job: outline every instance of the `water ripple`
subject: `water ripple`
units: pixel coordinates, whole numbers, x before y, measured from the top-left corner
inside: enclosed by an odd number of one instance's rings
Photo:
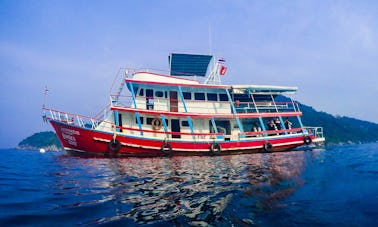
[[[170,226],[219,226],[284,225],[289,223],[318,224],[340,223],[339,219],[333,220],[323,214],[348,217],[342,210],[345,206],[361,209],[360,217],[367,215],[377,215],[369,207],[376,207],[378,196],[375,190],[368,190],[372,182],[366,181],[377,176],[376,164],[378,159],[375,154],[351,153],[355,156],[347,156],[338,149],[333,148],[328,151],[301,151],[265,154],[252,154],[210,157],[133,158],[110,159],[106,158],[80,158],[68,156],[61,153],[44,153],[13,151],[7,153],[8,162],[0,162],[0,211],[0,226],[27,225],[50,226],[54,223],[64,223],[64,225],[120,225],[131,226],[148,224]],[[359,184],[351,184],[346,187],[341,182],[348,182],[349,177],[363,177]],[[365,196],[374,200],[363,200],[366,207],[362,207],[360,202]],[[343,195],[348,195],[349,201],[344,201]],[[345,149],[352,153],[354,147]],[[339,196],[336,192],[342,190],[343,194]],[[354,195],[359,190],[364,194]]]

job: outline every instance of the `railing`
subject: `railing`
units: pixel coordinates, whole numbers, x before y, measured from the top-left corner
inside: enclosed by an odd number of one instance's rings
[[[294,102],[256,102],[256,108],[253,102],[242,102],[234,101],[235,108],[237,113],[265,113],[280,112],[300,112],[299,109],[298,103]],[[229,105],[229,101],[223,101],[189,100],[185,100],[188,112],[215,113],[215,108],[222,113],[231,113],[231,106]],[[147,102],[144,100],[146,99],[150,100],[149,106],[155,110],[169,111],[171,107],[172,108],[185,108],[179,103],[181,103],[179,99],[175,99],[155,97],[144,97],[142,98],[137,98],[136,102],[137,104],[137,109],[147,109]],[[115,106],[124,107],[135,107],[132,103],[132,96],[126,95],[111,95],[112,100],[120,98],[119,101],[114,104]],[[217,103],[217,107],[206,105],[200,105],[204,103],[209,104]],[[171,105],[171,100],[174,103],[178,103],[178,105]]]
[[[98,118],[94,118],[83,116],[81,115],[68,113],[52,109],[47,108],[43,108],[43,109],[46,113],[46,110],[50,115],[50,117],[44,116],[45,117],[65,123],[73,125],[76,125],[83,128],[89,128],[94,129],[104,120],[99,120]]]
[[[107,121],[75,114],[68,113],[60,111],[47,108],[42,109],[50,114],[50,117],[44,116],[44,118],[50,119],[62,122],[71,125],[78,126],[82,128],[92,129],[96,129],[99,125],[101,123],[109,124],[109,129],[113,130],[112,132],[116,133],[117,129],[121,131],[125,130],[139,132],[159,134],[171,135],[184,135],[195,136],[199,139],[209,138],[210,139],[220,139],[224,138],[224,133],[202,133],[180,132],[168,132],[156,130],[143,129],[120,126],[116,125],[112,122]]]
[[[309,133],[313,135],[317,138],[324,138],[323,129],[322,127],[305,127],[305,129],[307,129]]]
[[[256,111],[263,112],[299,112],[299,108],[298,103],[294,102],[255,102],[257,103],[249,102],[243,102],[235,101],[234,104],[237,112],[239,113],[243,113],[258,112]]]
[[[303,132],[303,128],[292,128],[294,129],[276,130],[270,130],[262,131],[244,132],[239,134],[241,135],[245,135],[248,137],[260,137],[266,134],[266,135],[270,136],[275,135],[283,135],[287,133],[288,134],[292,134],[301,133]]]

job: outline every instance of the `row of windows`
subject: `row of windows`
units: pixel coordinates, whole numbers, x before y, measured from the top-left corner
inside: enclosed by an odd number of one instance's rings
[[[195,93],[189,92],[183,92],[183,96],[185,100],[192,100],[194,97],[194,100],[199,100],[216,101],[228,101],[228,97],[227,94],[209,93],[205,93],[193,92]]]
[[[154,118],[147,117],[146,119],[146,123],[147,125],[151,125]],[[189,122],[187,121],[181,121],[181,126],[185,127],[189,127]],[[140,117],[141,124],[144,124],[144,117]],[[169,126],[169,122],[168,124],[169,121],[166,119],[165,118],[166,125]],[[138,120],[136,116],[135,121],[135,123],[138,124]]]
[[[195,93],[189,92],[183,92],[183,98],[186,100],[198,100],[217,101],[228,101],[228,97],[227,94],[210,93],[206,93],[194,92]],[[140,89],[138,95],[141,96],[151,97],[166,98],[168,97],[168,92],[166,91],[155,91],[155,93],[152,89],[148,89],[144,90],[145,89]]]
[[[166,91],[155,91],[155,94],[154,91],[151,89],[145,89],[146,93],[145,93],[143,88],[141,89],[140,89],[138,94],[139,96],[154,97],[154,96],[160,98],[164,98],[162,97],[167,98],[168,96],[168,92]]]

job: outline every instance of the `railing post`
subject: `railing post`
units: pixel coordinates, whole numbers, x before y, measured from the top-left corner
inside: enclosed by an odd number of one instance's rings
[[[248,89],[248,93],[252,100],[257,114],[258,112],[259,114],[259,111],[256,104],[253,94],[254,93],[251,93],[250,89]]]
[[[273,96],[271,93],[271,97],[275,108],[277,113],[279,112],[275,101]]]
[[[282,118],[282,116],[277,117],[279,118],[281,127],[283,129],[285,129],[285,132],[284,132],[286,136],[288,134],[286,130],[286,128]]]
[[[229,92],[228,89],[225,89],[232,109],[233,114],[236,115],[237,113],[235,107],[233,103],[233,101]],[[239,118],[240,117],[235,117],[237,124],[241,133],[244,133],[243,127]],[[246,136],[243,134],[240,136],[243,138]]]
[[[134,106],[135,109],[137,109],[136,99],[135,96],[133,84],[130,82],[128,82],[127,85],[129,88],[131,93]]]
[[[162,123],[166,137],[167,139],[168,137],[168,133],[167,135],[168,129],[167,125],[165,119],[165,118],[163,114],[161,114],[161,117]]]
[[[185,113],[187,113],[188,112],[186,104],[184,99],[182,90],[180,86],[178,86],[178,92],[182,103],[184,108]],[[191,116],[187,116],[187,120],[192,134],[194,133],[194,130],[191,118],[189,117]],[[193,135],[193,139],[195,139],[195,135]]]
[[[259,121],[262,129],[264,133],[263,132],[264,137],[267,137],[268,135],[266,132],[266,128],[263,121],[262,117],[259,117]]]
[[[140,131],[140,135],[143,136],[142,126],[139,112],[136,112],[136,117],[138,125],[138,127]]]
[[[120,129],[118,128],[119,124],[119,115],[117,110],[115,110],[114,113],[114,123],[116,126],[116,131],[119,132],[120,132]]]
[[[211,118],[211,123],[215,134],[216,133],[217,134],[218,132],[217,127],[215,121],[215,119],[213,118]],[[222,139],[223,137],[219,135],[216,136],[217,139]]]
[[[308,134],[308,132],[305,128],[304,130],[304,127],[301,120],[300,116],[297,116],[297,118],[303,133],[306,135]]]

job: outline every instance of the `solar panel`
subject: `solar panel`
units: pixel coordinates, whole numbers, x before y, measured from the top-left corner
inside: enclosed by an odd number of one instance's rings
[[[171,53],[169,57],[170,71],[170,75],[175,76],[206,76],[207,69],[212,56],[208,55],[183,54]]]

